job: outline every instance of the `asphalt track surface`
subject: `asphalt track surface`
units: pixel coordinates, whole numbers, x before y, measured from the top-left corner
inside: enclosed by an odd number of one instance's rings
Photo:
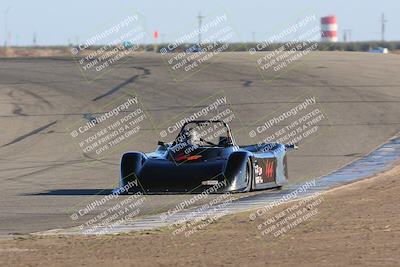
[[[147,53],[134,55],[102,76],[89,82],[83,76],[74,60],[69,58],[0,59],[0,179],[1,183],[0,208],[0,235],[33,232],[79,225],[88,217],[74,221],[69,217],[82,207],[105,195],[100,194],[118,186],[119,168],[119,159],[122,152],[131,150],[152,151],[160,137],[159,133],[170,120],[180,114],[188,114],[201,107],[209,97],[219,93],[226,96],[238,120],[232,122],[231,127],[239,144],[251,142],[247,132],[276,112],[288,110],[308,97],[315,97],[326,118],[319,123],[318,134],[304,140],[297,151],[290,154],[288,160],[290,178],[293,184],[326,174],[363,156],[398,132],[400,128],[400,57],[396,55],[380,55],[363,53],[329,52],[314,52],[304,57],[284,71],[259,73],[253,57],[246,53],[226,53],[207,62],[200,71],[177,82],[159,55]],[[136,137],[100,157],[85,155],[70,134],[71,125],[84,121],[87,113],[96,114],[108,111],[114,101],[135,94],[149,118]],[[191,195],[149,195],[141,209],[141,215],[158,213],[172,208]],[[115,202],[111,201],[94,210],[92,216],[113,206]],[[269,194],[268,190],[250,194]]]

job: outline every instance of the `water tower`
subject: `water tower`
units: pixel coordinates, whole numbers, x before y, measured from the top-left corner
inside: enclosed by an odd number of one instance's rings
[[[336,42],[338,41],[337,34],[337,23],[336,16],[332,15],[330,16],[322,17],[321,20],[321,41],[324,42]]]

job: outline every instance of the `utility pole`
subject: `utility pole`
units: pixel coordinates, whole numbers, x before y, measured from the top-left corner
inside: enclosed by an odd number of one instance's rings
[[[36,32],[34,32],[33,37],[33,46],[36,46],[37,41],[37,37]]]
[[[252,32],[251,35],[252,33],[252,42],[255,43],[256,43],[256,32]]]
[[[384,13],[382,13],[381,20],[380,19],[381,25],[381,41],[384,42],[385,38],[384,39],[385,31],[385,24],[387,21],[385,18]]]
[[[12,34],[8,33],[8,23],[7,16],[11,8],[11,6],[7,7],[7,8],[4,13],[4,39],[5,37],[4,43],[4,47],[7,47],[7,41],[9,37]]]
[[[198,45],[200,48],[201,42],[201,33],[202,21],[204,17],[204,16],[201,15],[201,13],[200,11],[198,17],[197,15],[198,23],[199,32],[198,35]]]
[[[344,29],[343,32],[343,38],[344,42],[351,42],[351,38],[352,30],[350,29]]]

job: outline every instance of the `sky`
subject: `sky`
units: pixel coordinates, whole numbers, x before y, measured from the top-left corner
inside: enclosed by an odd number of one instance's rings
[[[150,37],[145,42],[152,42],[151,33],[156,30],[159,32],[159,42],[172,42],[180,33],[196,27],[197,23],[196,17],[200,13],[209,18],[213,14],[227,13],[230,25],[234,25],[237,34],[232,41],[243,42],[264,40],[270,35],[299,20],[307,14],[315,14],[319,20],[320,16],[336,15],[338,23],[338,32],[339,40],[343,39],[343,29],[351,29],[351,41],[380,40],[381,24],[380,26],[381,13],[387,18],[385,40],[400,40],[400,0],[383,0],[379,1],[365,0],[345,0],[323,1],[290,0],[286,1],[248,0],[244,1],[226,0],[180,1],[176,0],[160,1],[137,1],[119,0],[105,1],[101,0],[65,1],[43,0],[0,0],[0,44],[4,43],[6,35],[11,45],[32,45],[35,33],[37,45],[65,45],[69,43],[79,43],[108,28],[131,13],[140,14],[140,21],[144,26]]]

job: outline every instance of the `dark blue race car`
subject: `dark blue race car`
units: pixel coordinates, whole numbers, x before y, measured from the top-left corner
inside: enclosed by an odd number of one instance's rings
[[[175,140],[171,143],[158,142],[157,148],[153,153],[128,152],[123,155],[121,161],[121,175],[119,192],[123,193],[140,191],[144,193],[191,193],[207,191],[211,193],[232,192],[245,192],[262,189],[280,187],[287,182],[288,176],[286,154],[288,150],[295,148],[295,145],[286,145],[278,143],[265,143],[242,146],[236,144],[229,127],[225,122],[217,120],[197,120],[185,123]]]

